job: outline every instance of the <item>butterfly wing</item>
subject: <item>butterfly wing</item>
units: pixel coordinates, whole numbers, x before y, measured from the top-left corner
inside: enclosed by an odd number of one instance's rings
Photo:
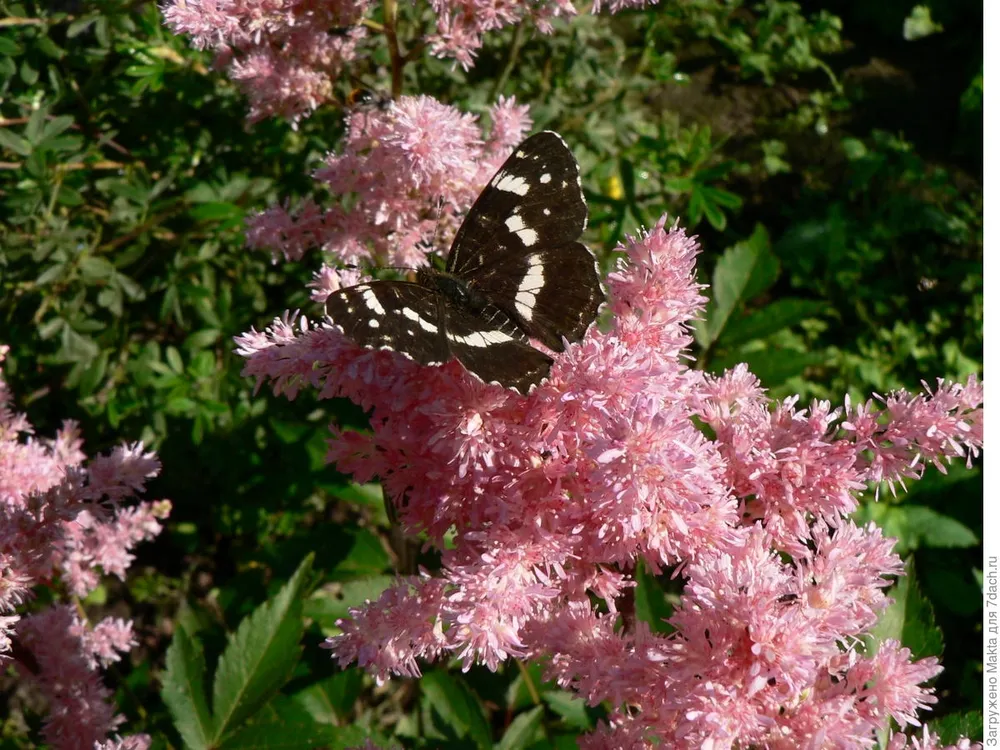
[[[391,281],[374,281],[339,290],[326,300],[326,310],[335,323],[355,342],[367,348],[386,348],[399,352],[423,365],[441,364],[450,359],[449,347],[445,336],[442,318],[444,303],[442,296],[435,291],[414,283]]]
[[[526,254],[498,254],[486,265],[476,271],[468,286],[488,297],[492,302],[510,315],[529,336],[540,341],[554,351],[564,351],[563,337],[572,343],[581,340],[596,316],[605,299],[595,258],[582,243],[572,242],[564,245],[543,247]]]
[[[528,138],[519,145],[479,196],[456,234],[447,262],[447,271],[467,278],[498,254],[520,253],[540,248],[566,245],[578,239],[586,227],[587,209],[580,182],[579,168],[571,150],[557,133],[545,131]]]
[[[446,305],[443,315],[448,345],[451,352],[466,369],[485,382],[496,383],[525,395],[548,374],[552,361],[550,357],[529,345],[525,335],[511,318],[501,310],[491,306],[475,314],[455,305]]]

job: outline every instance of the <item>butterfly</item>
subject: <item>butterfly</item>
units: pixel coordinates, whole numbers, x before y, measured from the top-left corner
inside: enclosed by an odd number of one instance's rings
[[[533,338],[554,352],[565,351],[565,342],[581,341],[605,300],[595,256],[578,240],[587,225],[587,210],[576,160],[561,136],[546,130],[528,138],[518,145],[476,200],[456,234],[443,271],[432,268],[418,269],[415,282],[377,280],[342,289],[328,297],[325,311],[347,336],[366,348],[394,350],[423,365],[440,365],[454,358],[479,379],[527,394],[549,374],[553,358],[528,343]]]

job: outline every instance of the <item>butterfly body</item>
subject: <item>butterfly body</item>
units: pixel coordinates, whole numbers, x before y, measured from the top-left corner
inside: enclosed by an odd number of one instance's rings
[[[585,228],[587,212],[575,159],[558,134],[543,132],[522,141],[479,196],[456,235],[444,271],[426,267],[418,271],[415,282],[375,281],[340,290],[327,299],[327,312],[348,336],[364,347],[392,349],[424,365],[438,365],[455,358],[478,378],[526,393],[547,376],[553,359],[529,343],[533,338],[557,353],[565,350],[565,342],[579,342],[595,319],[604,297],[594,256],[577,240]]]
[[[436,291],[443,296],[447,303],[477,313],[485,309],[489,303],[489,299],[484,295],[476,291],[468,282],[453,274],[432,269],[420,269],[417,274],[417,283],[426,288]]]

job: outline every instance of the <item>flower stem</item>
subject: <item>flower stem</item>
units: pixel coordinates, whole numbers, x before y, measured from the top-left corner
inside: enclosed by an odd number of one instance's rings
[[[398,99],[402,93],[402,74],[405,61],[399,47],[396,24],[398,7],[396,0],[383,0],[383,18],[384,32],[389,46],[392,74],[392,82],[391,91],[393,99]]]

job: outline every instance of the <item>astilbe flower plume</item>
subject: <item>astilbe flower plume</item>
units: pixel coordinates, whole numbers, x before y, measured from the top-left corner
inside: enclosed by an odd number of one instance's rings
[[[371,38],[364,22],[366,14],[376,3],[368,0],[168,0],[163,10],[166,23],[175,33],[188,35],[194,47],[216,51],[216,67],[225,68],[250,101],[250,121],[281,116],[294,124],[323,104],[334,100],[334,85],[339,77],[350,75],[350,65],[368,53]],[[467,70],[472,67],[485,34],[529,21],[542,33],[552,33],[554,18],[570,18],[578,13],[571,0],[537,0],[528,3],[515,0],[430,0],[429,4],[434,14],[433,29],[416,30],[412,44],[415,49],[425,45],[433,56],[454,60]],[[656,0],[594,0],[591,9],[594,14],[606,9],[612,12],[653,4]]]
[[[308,248],[322,247],[338,261],[350,264],[360,263],[412,267],[427,265],[427,255],[443,237],[457,229],[458,222],[485,183],[523,136],[529,126],[527,108],[503,98],[490,110],[491,130],[485,139],[475,116],[462,113],[427,96],[401,98],[384,109],[358,109],[351,114],[341,153],[329,155],[315,177],[340,198],[350,198],[348,206],[341,200],[323,209],[309,200],[292,212],[277,205],[249,220],[248,239],[250,246],[283,253],[287,259],[299,259]],[[320,302],[340,285],[339,274],[326,268],[316,280],[314,298]]]
[[[551,19],[559,17],[571,17],[577,12],[571,0],[546,0],[528,3],[511,0],[431,0],[430,3],[437,15],[436,32],[429,37],[431,52],[436,56],[455,59],[466,70],[473,65],[476,51],[483,45],[483,34],[530,19],[542,33],[550,33],[552,29]]]
[[[229,74],[249,99],[251,121],[278,116],[294,122],[332,99],[334,83],[345,67],[360,54],[368,30],[359,23],[371,4],[370,0],[173,0],[164,7],[165,22],[176,32],[190,35],[194,47],[216,51],[216,65],[228,68]]]
[[[792,399],[773,406],[745,366],[715,378],[684,366],[690,322],[704,304],[694,277],[696,242],[662,220],[623,247],[628,259],[608,279],[613,324],[606,334],[595,329],[556,359],[550,378],[526,397],[477,380],[455,362],[426,369],[391,351],[363,350],[330,325],[291,317],[237,339],[247,373],[293,399],[302,387],[315,387],[323,398],[346,396],[370,412],[371,432],[334,429],[328,459],[360,482],[380,481],[404,528],[425,534],[441,551],[442,571],[401,578],[376,601],[354,610],[328,644],[341,665],[357,662],[382,682],[394,675],[418,676],[421,661],[453,656],[494,669],[507,657],[542,660],[550,677],[594,704],[605,702],[612,708],[608,722],[580,742],[586,748],[648,747],[656,740],[676,747],[871,748],[891,718],[901,725],[919,723],[916,714],[936,700],[924,684],[941,670],[935,659],[914,660],[900,643],[885,640],[873,654],[856,648],[888,602],[884,592],[903,566],[875,524],[859,527],[847,519],[867,481],[918,474],[924,464],[975,455],[981,445],[981,386],[972,378],[963,385],[942,383],[922,396],[894,393],[879,410],[874,402],[836,410],[821,401],[799,410]],[[687,581],[667,635],[656,634],[618,605],[628,600],[639,565],[655,571],[672,570]],[[714,429],[714,440],[696,429],[693,416]]]
[[[35,438],[28,418],[14,409],[13,398],[0,372],[0,666],[14,662],[23,678],[47,699],[48,711],[43,732],[46,741],[59,750],[90,750],[122,723],[114,709],[111,691],[102,683],[99,670],[116,661],[136,645],[131,621],[108,617],[96,624],[87,623],[69,605],[57,604],[32,612],[28,607],[35,588],[59,584],[72,596],[83,598],[96,589],[102,572],[123,578],[133,558],[129,551],[140,542],[155,537],[161,529],[159,521],[169,515],[170,502],[164,501],[125,506],[123,501],[143,491],[147,480],[159,473],[159,461],[139,444],[121,446],[86,463],[76,425],[67,421],[54,440]],[[102,746],[141,749],[148,747],[149,737],[141,735],[108,741]],[[9,348],[0,346],[1,363]]]

